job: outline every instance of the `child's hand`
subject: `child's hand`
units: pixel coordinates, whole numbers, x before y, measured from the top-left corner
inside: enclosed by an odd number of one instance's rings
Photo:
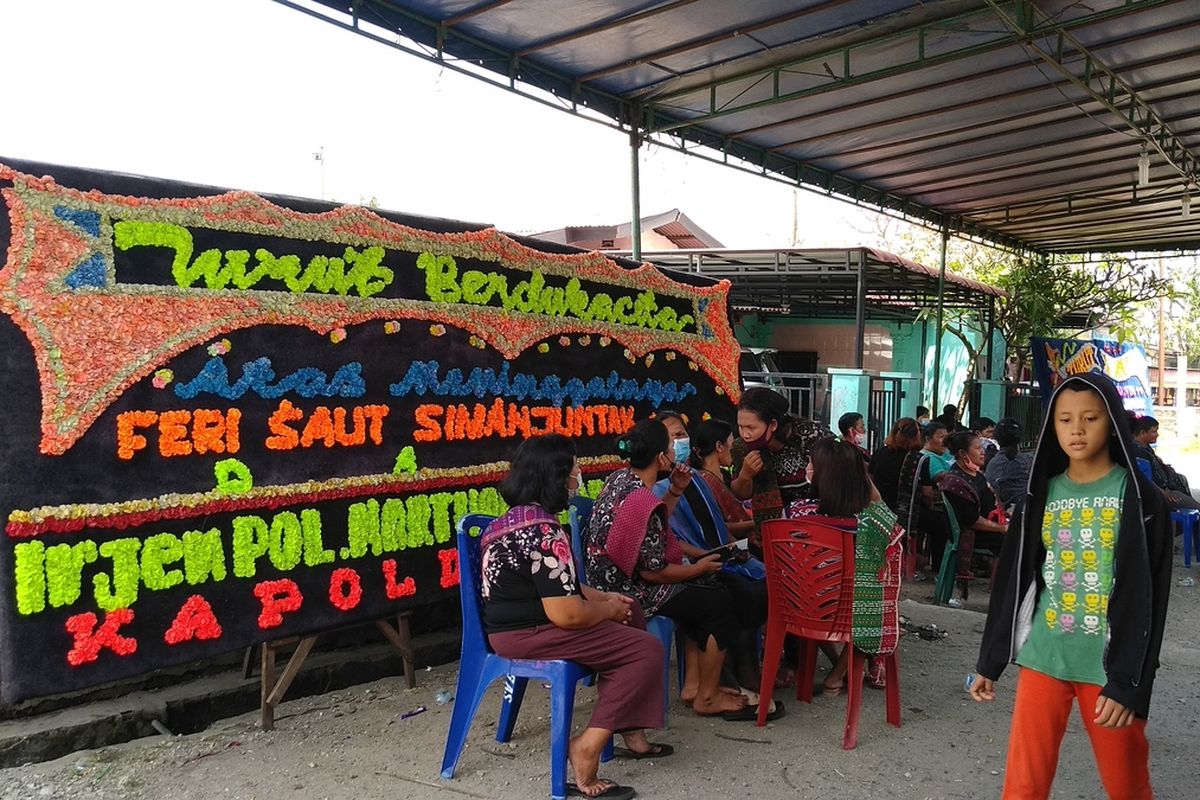
[[[1101,695],[1096,701],[1094,722],[1102,727],[1113,728],[1123,728],[1133,723],[1135,717],[1132,710],[1109,698]]]
[[[972,684],[970,692],[971,698],[977,702],[990,702],[995,700],[995,682],[977,673]]]

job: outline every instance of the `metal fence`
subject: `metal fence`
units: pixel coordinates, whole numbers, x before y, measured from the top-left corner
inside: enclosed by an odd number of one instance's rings
[[[902,384],[902,379],[890,377],[871,377],[869,404],[866,419],[868,431],[865,446],[872,453],[880,447],[894,424],[903,414],[905,395]]]
[[[794,416],[811,419],[828,427],[830,423],[829,416],[829,375],[819,373],[750,372],[742,372],[745,389],[763,385],[776,391],[788,398],[790,411]]]
[[[1011,417],[1017,421],[1022,433],[1020,448],[1024,450],[1031,449],[1035,446],[1043,423],[1044,413],[1040,390],[1037,385],[1024,383],[1007,383],[1005,389],[1001,418]],[[981,386],[973,380],[968,386],[968,400],[973,417],[979,415]]]

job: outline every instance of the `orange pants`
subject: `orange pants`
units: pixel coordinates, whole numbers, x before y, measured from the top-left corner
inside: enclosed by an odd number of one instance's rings
[[[1092,684],[1062,681],[1032,669],[1021,668],[1018,680],[1009,746],[1003,795],[1004,800],[1045,800],[1049,795],[1058,763],[1060,745],[1066,728],[1073,701],[1078,700],[1082,719],[1090,740],[1103,785],[1109,797],[1124,800],[1153,800],[1149,774],[1149,748],[1145,733],[1146,720],[1137,719],[1129,726],[1117,729],[1101,727],[1094,723],[1094,709],[1102,687]]]

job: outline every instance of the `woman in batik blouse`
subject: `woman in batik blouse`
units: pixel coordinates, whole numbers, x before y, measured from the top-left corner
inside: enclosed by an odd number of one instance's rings
[[[625,735],[624,755],[636,758],[671,756],[670,745],[648,743],[643,729],[660,725],[663,718],[663,647],[645,628],[641,607],[630,597],[583,586],[572,553],[569,536],[557,519],[581,484],[581,475],[571,440],[553,433],[523,441],[499,490],[512,509],[489,525],[482,535],[482,586],[484,622],[493,651],[507,658],[573,661],[597,672],[598,698],[586,730],[571,739],[568,757],[576,779],[571,792],[589,797],[633,797],[632,790],[597,777],[600,753],[614,731]]]

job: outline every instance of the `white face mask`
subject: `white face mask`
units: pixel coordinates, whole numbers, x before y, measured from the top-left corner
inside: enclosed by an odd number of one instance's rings
[[[568,487],[568,495],[573,497],[578,495],[583,485],[582,472],[574,472],[569,476]],[[570,488],[572,479],[574,482],[574,489]]]

